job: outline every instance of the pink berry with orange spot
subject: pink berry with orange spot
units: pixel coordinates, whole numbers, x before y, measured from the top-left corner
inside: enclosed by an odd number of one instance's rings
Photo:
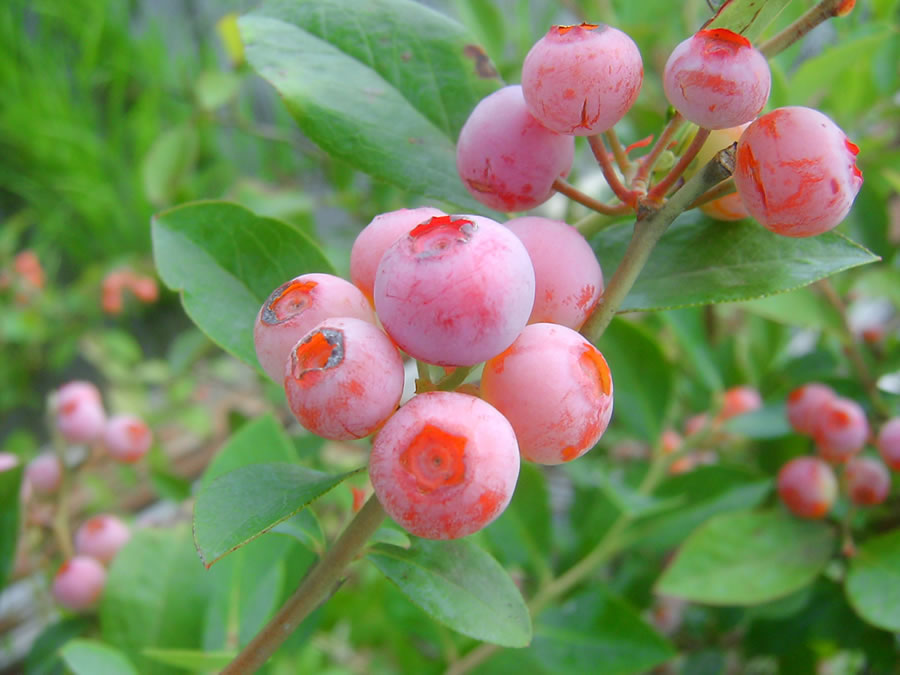
[[[786,402],[786,409],[788,420],[792,428],[799,433],[811,436],[815,429],[817,422],[826,406],[836,397],[835,392],[827,385],[813,382],[794,389],[789,395]]]
[[[523,458],[542,464],[560,464],[581,456],[595,445],[607,428],[613,409],[613,383],[609,368],[601,353],[580,334],[563,326],[543,323],[528,325],[508,349],[485,364],[481,385],[482,397],[497,408],[510,422],[515,432]]]
[[[78,555],[89,556],[107,565],[111,562],[118,552],[129,540],[131,536],[130,528],[121,520],[113,515],[101,514],[90,518],[81,525],[75,536],[75,550]]]
[[[124,414],[111,417],[108,422],[103,437],[103,443],[111,457],[119,462],[132,463],[139,461],[149,450],[153,439],[152,432],[144,421],[134,415]]]
[[[777,480],[777,490],[782,501],[793,514],[804,518],[817,519],[825,517],[836,500],[838,489],[837,480],[831,467],[819,458],[805,456],[792,459],[780,468]]]
[[[32,488],[39,494],[48,495],[56,492],[62,483],[63,475],[63,467],[59,458],[54,452],[45,452],[32,459],[25,468],[25,479]]]
[[[278,383],[283,381],[285,366],[293,346],[321,321],[336,317],[353,317],[375,324],[375,317],[369,302],[360,290],[350,282],[331,274],[309,273],[294,278],[275,289],[262,306],[257,316],[254,328],[254,341],[258,361],[267,374]]]
[[[401,209],[378,215],[359,233],[352,247],[350,257],[350,279],[355,286],[360,289],[370,302],[375,303],[373,298],[375,279],[379,263],[385,252],[391,245],[418,225],[435,216],[447,215],[436,208],[428,207],[421,207],[413,209]]]
[[[510,230],[490,219],[473,215],[457,216],[434,216],[394,243],[383,256],[376,277],[374,297],[377,314],[388,334],[409,355],[432,364],[447,366],[471,366],[486,360],[507,348],[526,325],[534,303],[535,283],[534,269],[525,246]]]
[[[738,386],[726,390],[723,395],[723,404],[718,416],[718,421],[723,421],[758,409],[762,407],[762,399],[758,390],[753,387],[747,386]]]
[[[585,238],[573,227],[563,222],[542,217],[528,216],[507,221],[506,225],[522,242],[527,250],[534,268],[535,278],[535,301],[528,323],[555,323],[577,330],[581,327],[598,302],[604,287],[602,270],[596,256]]]
[[[55,575],[52,586],[52,594],[59,604],[73,611],[81,611],[89,609],[95,606],[103,590],[106,580],[106,571],[102,564],[91,557],[78,555],[63,563]]]
[[[106,417],[99,391],[93,384],[83,381],[72,381],[60,387],[55,396],[54,410],[56,425],[60,433],[68,443],[89,443],[98,439],[103,433],[106,422]]]
[[[777,109],[757,119],[745,130],[738,143],[734,180],[742,201],[752,216],[766,228],[777,234],[794,237],[815,236],[836,227],[846,216],[863,182],[862,172],[856,166],[857,146],[850,142],[842,130],[824,114],[809,108],[795,106]]]
[[[534,208],[549,199],[554,192],[553,185],[555,180],[568,174],[574,158],[574,138],[551,131],[535,119],[529,112],[520,85],[511,85],[496,91],[485,98],[475,107],[461,130],[457,144],[457,167],[460,178],[467,189],[482,204],[501,211],[519,211]]]
[[[887,421],[880,429],[877,439],[877,446],[882,458],[889,467],[896,471],[900,471],[900,418],[895,417]]]
[[[771,86],[771,73],[765,56],[744,37],[730,30],[720,28],[700,31],[678,45],[671,54],[664,69],[663,84],[667,99],[686,119],[704,128],[719,129],[738,126],[754,119],[767,103]]]
[[[840,397],[836,397],[825,403],[814,426],[813,437],[816,441],[818,454],[829,462],[836,463],[844,462],[862,450],[869,436],[870,431],[865,412],[859,404],[852,400]]]
[[[643,70],[641,55],[634,41],[625,33],[608,25],[583,23],[575,26],[554,26],[531,48],[524,61],[522,69],[522,89],[530,112],[547,128],[562,134],[587,136],[605,132],[621,120],[637,99],[642,84]]]
[[[473,533],[485,527],[502,513],[511,499],[518,477],[520,461],[516,437],[510,424],[502,414],[483,400],[465,394],[435,391],[415,396],[390,418],[375,438],[369,465],[370,478],[377,497],[388,514],[402,527],[414,535],[430,539],[456,539]]]
[[[394,412],[402,395],[404,380],[404,367],[397,349],[380,329],[366,321],[354,318],[336,318],[323,321],[294,346],[287,361],[283,379],[289,407],[304,428],[322,437],[334,440],[344,440],[362,438],[372,433]]]
[[[863,506],[872,506],[884,503],[890,491],[891,481],[887,468],[879,460],[867,457],[854,457],[847,462],[845,472],[849,498],[853,503]]]

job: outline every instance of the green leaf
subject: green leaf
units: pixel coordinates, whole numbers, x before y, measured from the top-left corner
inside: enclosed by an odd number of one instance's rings
[[[30,675],[53,675],[62,672],[61,656],[60,651],[61,647],[72,639],[88,632],[93,626],[93,622],[84,616],[75,616],[64,619],[45,628],[33,643],[24,664],[24,671]]]
[[[835,532],[826,523],[798,519],[779,511],[742,511],[724,514],[707,521],[685,541],[678,554],[659,580],[657,587],[659,592],[696,602],[717,605],[756,605],[785,596],[811,583],[827,564],[835,545]]]
[[[158,207],[170,203],[179,185],[192,168],[196,160],[198,144],[196,129],[190,124],[182,124],[165,132],[156,139],[145,157],[141,167],[144,189],[149,201]]]
[[[790,0],[727,0],[720,8],[711,21],[704,25],[704,29],[725,28],[745,36],[752,42],[756,42],[765,29],[783,10],[790,2]]]
[[[751,439],[769,439],[778,438],[794,433],[788,421],[784,403],[767,405],[759,409],[737,416],[726,421],[723,428],[728,432]]]
[[[563,605],[545,610],[536,622],[533,647],[535,658],[552,672],[576,675],[580,674],[591,675],[600,672],[606,675],[646,672],[676,655],[671,644],[643,621],[639,614],[624,601],[604,590],[596,588],[570,600]]]
[[[95,640],[81,639],[73,639],[62,648],[61,654],[68,668],[76,675],[137,675],[137,670],[122,652],[103,643]]]
[[[660,315],[671,328],[677,337],[680,348],[708,390],[712,392],[722,390],[724,386],[717,366],[711,352],[704,322],[703,310],[696,308],[686,308],[678,310],[671,310]]]
[[[856,556],[852,559],[845,586],[847,598],[854,609],[864,620],[882,629],[893,632],[900,632],[900,531],[894,531],[868,540],[860,547]]]
[[[171,529],[137,529],[130,541],[117,555],[109,571],[100,607],[100,623],[104,640],[125,653],[141,675],[167,675],[177,671],[146,659],[141,652],[147,647],[195,649],[200,647],[203,622],[207,604],[208,577],[197,559],[188,527],[181,526]]]
[[[259,9],[238,20],[248,63],[276,88],[304,133],[331,155],[356,168],[408,190],[444,200],[481,213],[485,211],[464,188],[456,172],[454,143],[462,125],[477,102],[501,84],[489,59],[461,25],[423,5],[405,0],[269,0]]]
[[[197,498],[194,508],[194,537],[197,550],[207,568],[224,556],[257,537],[296,513],[349,477],[363,469],[336,475],[331,475],[292,464],[280,463],[253,464],[239,468],[214,480]]]
[[[192,672],[206,673],[212,671],[220,671],[234,659],[236,652],[218,651],[205,651],[181,649],[167,649],[149,648],[142,651],[144,656],[156,662]]]
[[[752,313],[774,321],[788,325],[827,331],[834,335],[843,335],[843,321],[839,313],[825,298],[806,289],[799,289],[792,292],[742,303],[741,307]]]
[[[211,111],[227,103],[237,95],[240,84],[240,76],[232,72],[213,70],[201,73],[195,83],[195,94],[200,105],[204,110]]]
[[[257,362],[253,340],[253,326],[259,309],[272,290],[293,277],[310,272],[332,272],[331,266],[314,242],[293,226],[273,219],[259,217],[240,206],[224,202],[199,202],[178,207],[159,214],[152,221],[153,252],[157,269],[164,283],[170,288],[181,292],[185,311],[208,336],[227,351],[262,372]]]
[[[19,464],[14,467],[0,472],[0,588],[4,587],[7,576],[14,565],[19,533],[20,495],[21,482],[23,473],[23,466]]]
[[[305,509],[281,522],[272,528],[271,532],[291,536],[313,552],[320,554],[325,551],[326,545],[325,535],[318,519],[310,509]]]
[[[699,218],[694,212],[688,212],[679,218],[660,240],[620,310],[624,311],[669,309],[686,306],[754,299],[795,289],[844,270],[877,261],[878,257],[840,234],[832,232],[809,238],[791,238],[775,235],[752,221],[716,222]],[[606,230],[593,239],[592,244],[603,269],[614,269],[623,256],[631,236],[632,227],[620,225]]]
[[[597,346],[609,364],[613,376],[614,394],[613,420],[624,424],[631,433],[648,442],[654,441],[661,432],[673,391],[673,371],[656,339],[640,325],[616,318],[604,333]]]
[[[524,647],[531,641],[532,632],[530,616],[520,593],[504,569],[488,554],[472,542],[465,539],[449,541],[434,541],[414,538],[410,549],[378,544],[367,556],[411,601],[441,623],[469,637],[507,647]]]

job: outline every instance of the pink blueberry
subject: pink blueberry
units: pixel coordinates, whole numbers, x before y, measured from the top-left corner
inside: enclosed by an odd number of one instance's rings
[[[792,459],[780,468],[777,480],[777,487],[780,498],[790,511],[803,518],[818,519],[827,515],[836,499],[838,490],[837,480],[831,467],[819,458],[805,456]]]
[[[758,390],[749,386],[736,386],[725,391],[723,395],[723,404],[718,416],[718,421],[723,421],[758,409],[762,407],[762,399]]]
[[[887,421],[880,429],[877,439],[877,447],[885,463],[892,469],[896,471],[900,471],[900,418],[896,417]]]
[[[463,184],[477,200],[491,208],[503,211],[519,211],[533,208],[549,199],[554,192],[553,184],[555,180],[568,174],[574,158],[574,137],[559,134],[546,128],[529,113],[520,86],[512,84],[485,97],[474,109],[460,132],[457,144],[457,169]]]
[[[487,218],[468,215],[435,217],[418,226],[391,246],[381,260],[375,281],[375,305],[378,316],[388,334],[409,355],[429,363],[446,366],[472,366],[498,354],[510,345],[526,324],[533,307],[535,282],[534,270],[526,248],[510,230]]]
[[[870,430],[865,413],[861,406],[851,399],[836,397],[825,403],[815,424],[813,435],[819,455],[826,460],[833,463],[842,463],[862,450],[869,436]]]
[[[825,408],[836,396],[835,392],[828,386],[820,383],[813,382],[794,389],[787,398],[786,409],[788,420],[793,429],[799,433],[811,436],[815,430],[816,424]]]
[[[111,417],[108,422],[103,437],[103,443],[111,457],[121,462],[128,463],[134,463],[141,459],[149,450],[152,444],[152,432],[144,421],[133,415],[124,414]]]
[[[71,443],[89,443],[95,441],[102,435],[106,421],[106,417],[99,390],[91,382],[79,381],[72,381],[59,388],[56,393],[54,410],[57,429],[65,440]]]
[[[371,482],[378,498],[391,518],[412,534],[429,539],[456,539],[480,530],[500,515],[509,503],[518,478],[520,459],[515,435],[508,421],[491,405],[475,397],[459,393],[438,391],[417,395],[391,417],[377,435],[372,449],[369,468]]]
[[[886,499],[890,491],[891,481],[889,472],[882,462],[876,459],[867,457],[854,457],[847,462],[845,472],[849,498],[853,503],[863,506],[871,506],[883,503]]]
[[[25,470],[25,479],[28,483],[37,493],[46,495],[54,493],[59,489],[63,478],[63,467],[59,458],[54,452],[44,452],[29,462]]]
[[[533,264],[535,276],[535,301],[528,323],[557,323],[578,331],[598,303],[604,287],[602,269],[589,243],[575,228],[561,221],[534,216],[512,219],[505,224],[524,243]]]
[[[482,396],[508,418],[515,432],[523,458],[543,464],[557,464],[570,461],[582,455],[594,446],[607,428],[613,409],[613,383],[609,368],[601,353],[582,336],[569,328],[552,324],[533,324],[528,326],[508,349],[485,364],[481,385]]]
[[[55,575],[52,586],[52,592],[54,597],[59,604],[73,611],[81,611],[89,609],[95,606],[103,590],[106,580],[106,570],[100,562],[91,557],[78,555],[63,563]]]
[[[522,87],[529,111],[546,127],[560,133],[581,136],[593,135],[608,130],[621,120],[637,99],[642,84],[643,70],[641,55],[634,41],[625,33],[610,26],[584,23],[576,26],[554,26],[531,48],[524,61],[522,71]]]
[[[81,525],[75,536],[75,548],[76,554],[91,557],[107,565],[111,562],[118,552],[129,540],[131,536],[130,528],[122,521],[113,515],[101,514],[90,518]]]
[[[254,342],[259,363],[270,377],[277,382],[282,382],[285,368],[292,347],[316,325],[326,319],[336,317],[353,317],[375,324],[375,318],[370,303],[359,289],[344,279],[330,274],[308,273],[297,277],[283,284],[273,291],[262,306],[257,316],[254,328]]]
[[[296,418],[309,431],[328,439],[339,440],[362,438],[372,433],[394,412],[402,395],[404,380],[404,366],[396,348],[381,330],[369,322],[353,318],[336,318],[323,321],[295,345],[288,358],[284,375],[284,385],[289,405]]]

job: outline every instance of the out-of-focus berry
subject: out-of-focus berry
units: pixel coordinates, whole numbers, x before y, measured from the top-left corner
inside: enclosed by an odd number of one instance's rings
[[[838,487],[834,472],[828,464],[815,457],[796,457],[783,465],[778,475],[777,482],[778,493],[784,504],[797,516],[814,519],[823,518],[830,510],[837,496]]]
[[[811,436],[815,429],[816,424],[827,404],[837,396],[829,386],[819,383],[813,382],[794,389],[789,395],[786,402],[786,409],[788,420],[792,428],[799,433]]]
[[[762,407],[762,399],[758,390],[749,386],[738,386],[726,390],[723,395],[723,405],[717,416],[719,421],[724,421],[737,416],[756,410]]]
[[[134,463],[141,459],[149,450],[152,444],[152,433],[144,421],[134,415],[124,414],[111,417],[106,426],[103,437],[103,443],[111,457],[121,462],[128,463]]]
[[[892,469],[896,471],[900,471],[900,418],[895,417],[886,422],[880,429],[877,439],[877,446],[880,454],[887,465]]]
[[[72,381],[60,387],[55,396],[55,419],[58,430],[66,441],[73,443],[89,443],[98,439],[103,433],[106,422],[106,417],[99,391],[93,384],[83,381]]]
[[[102,564],[93,558],[86,556],[75,556],[62,564],[54,578],[52,586],[52,594],[59,604],[73,611],[81,611],[89,609],[95,606],[103,590],[106,580],[106,571]]]
[[[842,463],[862,450],[869,436],[870,430],[865,413],[861,406],[850,399],[835,397],[824,404],[814,426],[813,437],[816,441],[818,454],[826,460],[833,463]]]
[[[83,523],[76,533],[75,538],[75,548],[76,554],[91,557],[107,565],[111,562],[118,552],[129,540],[131,536],[130,528],[118,518],[112,515],[103,514],[92,517]]]
[[[59,458],[54,452],[44,452],[30,461],[25,470],[25,479],[36,492],[45,495],[55,493],[61,485],[63,476],[63,467]]]
[[[886,499],[890,491],[891,480],[887,468],[879,460],[867,457],[853,457],[847,462],[845,470],[849,498],[853,503],[863,506],[871,506],[883,503]]]

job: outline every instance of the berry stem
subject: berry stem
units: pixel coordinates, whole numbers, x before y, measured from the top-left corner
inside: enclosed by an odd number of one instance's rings
[[[588,239],[600,232],[622,221],[624,213],[616,216],[608,216],[597,213],[591,213],[574,224],[575,229]]]
[[[330,592],[340,580],[346,567],[354,558],[386,517],[384,510],[374,493],[324,556],[300,584],[298,588],[277,613],[221,673],[225,675],[236,675],[256,672]]]
[[[732,194],[737,190],[733,178],[729,178],[713,188],[707,191],[694,200],[688,208],[692,209],[725,196]]]
[[[600,135],[588,136],[588,141],[592,151],[599,164],[605,178],[609,186],[621,201],[633,208],[639,195],[636,191],[628,190],[620,180],[613,165],[610,160],[605,144]]]
[[[435,385],[435,389],[441,391],[452,391],[463,383],[472,370],[472,367],[456,367],[453,372],[440,379]]]
[[[571,199],[599,213],[606,215],[613,215],[625,213],[633,209],[627,204],[608,205],[585,194],[563,179],[558,177],[553,184],[553,188]]]
[[[428,364],[420,360],[416,360],[417,377],[415,384],[415,391],[417,394],[434,390],[434,386]]]
[[[648,259],[655,245],[670,224],[699,196],[731,175],[734,168],[734,145],[721,151],[666,202],[663,206],[656,210],[650,208],[645,211],[639,210],[632,238],[621,262],[617,268],[599,303],[580,331],[591,342],[596,344],[629,292]]]
[[[632,163],[629,159],[613,127],[602,134],[610,146],[614,157],[621,173],[627,178],[632,169]]]
[[[711,130],[704,128],[699,128],[693,140],[675,165],[666,175],[663,179],[652,188],[648,194],[649,200],[660,202],[665,198],[666,194],[674,183],[683,173],[694,159],[709,136]]]
[[[788,48],[818,25],[831,18],[844,15],[852,7],[853,3],[848,4],[848,0],[822,0],[780,32],[757,47],[768,59]]]
[[[632,185],[637,189],[641,186],[645,188],[648,182],[651,173],[660,156],[669,144],[673,136],[682,125],[684,123],[684,119],[680,113],[676,112],[666,125],[650,152],[641,159],[638,171],[634,178]]]

